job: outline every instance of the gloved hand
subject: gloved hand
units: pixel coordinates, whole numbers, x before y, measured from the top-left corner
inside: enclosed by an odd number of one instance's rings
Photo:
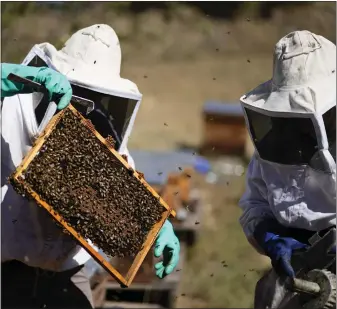
[[[167,219],[162,228],[159,233],[159,234],[155,243],[155,249],[154,253],[155,257],[159,257],[163,254],[163,261],[159,262],[155,265],[156,273],[157,277],[161,279],[170,274],[174,269],[177,265],[179,260],[180,247],[180,243],[173,230],[172,225]]]
[[[278,275],[282,277],[287,276],[292,278],[296,277],[295,276],[294,270],[291,264],[291,259],[293,254],[295,250],[306,250],[309,246],[289,236],[290,232],[287,228],[280,225],[277,221],[273,220],[268,220],[270,221],[261,222],[256,228],[254,235],[255,239],[259,245],[264,251],[267,256],[270,257],[273,268]]]
[[[22,65],[5,63],[1,63],[1,98],[15,95],[21,93],[31,93],[35,90],[23,84],[10,81],[7,78],[10,73],[13,73],[21,77],[29,79],[45,86],[48,92],[48,97],[49,101],[58,101],[57,109],[64,109],[69,103],[72,96],[72,89],[69,82],[65,76],[47,67],[33,67]]]
[[[270,257],[272,265],[276,273],[280,276],[287,276],[292,278],[296,277],[294,271],[291,265],[291,260],[294,250],[304,249],[308,248],[308,245],[302,243],[293,238],[287,237],[281,237],[272,233],[267,233],[266,236],[264,246],[265,253]]]

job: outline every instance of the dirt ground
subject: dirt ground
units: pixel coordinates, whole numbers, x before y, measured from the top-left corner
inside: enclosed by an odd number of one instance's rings
[[[202,110],[204,103],[208,100],[215,100],[227,102],[237,102],[240,96],[263,81],[270,78],[272,73],[272,56],[253,55],[249,58],[250,63],[245,56],[219,55],[190,61],[170,62],[142,65],[130,61],[124,63],[123,75],[136,82],[143,95],[142,105],[139,111],[132,134],[129,141],[130,148],[139,148],[165,150],[175,148],[178,144],[183,143],[196,146],[201,142],[203,135]]]
[[[157,63],[153,65],[141,65],[129,62],[125,63],[123,75],[136,82],[144,97],[129,143],[130,149],[170,150],[181,144],[198,146],[203,137],[202,109],[204,102],[211,99],[232,102],[236,102],[243,93],[271,76],[272,66],[272,58],[258,55],[250,57],[250,62],[243,56],[220,56],[176,63]],[[198,185],[202,191],[202,211],[200,237],[196,246],[188,252],[188,259],[182,272],[182,279],[176,301],[176,308],[225,308],[252,308],[254,287],[263,270],[269,265],[268,260],[256,253],[248,244],[238,222],[240,212],[237,203],[244,188],[244,177],[228,177],[229,186],[225,184],[213,185],[200,180]],[[223,267],[221,261],[228,263],[228,267]],[[231,162],[232,158],[223,158]]]
[[[152,64],[150,59],[145,62],[128,60],[124,64],[123,75],[136,82],[144,96],[129,144],[131,149],[167,150],[176,148],[181,144],[195,146],[199,145],[203,138],[202,107],[207,100],[216,100],[228,102],[237,102],[240,96],[272,76],[272,51],[268,53],[231,53],[204,55],[192,60],[176,61],[157,61]],[[240,212],[237,203],[244,189],[244,176],[236,178],[229,178],[229,185],[213,185],[203,182],[199,183],[203,193],[203,213],[200,237],[196,246],[189,251],[188,258],[182,273],[182,279],[176,300],[176,308],[252,308],[255,284],[269,266],[269,260],[255,252],[247,242],[238,222]],[[225,260],[229,267],[224,268],[220,262]]]

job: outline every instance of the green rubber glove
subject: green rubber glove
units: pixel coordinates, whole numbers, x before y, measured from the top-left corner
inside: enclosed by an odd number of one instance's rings
[[[170,274],[174,269],[177,265],[179,261],[180,245],[179,241],[174,232],[172,224],[167,220],[160,231],[155,243],[155,247],[154,254],[157,258],[163,255],[163,261],[156,263],[155,267],[156,271],[156,275],[161,279]]]
[[[54,100],[58,102],[57,109],[64,109],[69,103],[72,96],[72,89],[69,82],[65,76],[47,67],[33,67],[22,65],[5,63],[1,63],[1,98],[11,96],[22,93],[30,93],[35,92],[35,90],[23,84],[14,82],[7,79],[8,75],[12,73],[24,78],[26,78],[41,84],[44,85],[48,92],[48,98],[50,102]]]

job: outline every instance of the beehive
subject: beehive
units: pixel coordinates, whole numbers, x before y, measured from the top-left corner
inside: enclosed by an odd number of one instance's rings
[[[180,173],[173,173],[169,174],[167,183],[164,188],[161,196],[165,200],[167,204],[175,210],[178,215],[172,221],[185,221],[181,219],[183,218],[178,218],[179,216],[180,209],[187,208],[190,204],[191,177],[192,173],[191,169],[187,169]],[[188,210],[192,210],[189,207]]]
[[[203,112],[204,134],[201,152],[210,152],[228,154],[242,155],[244,152],[247,132],[242,110],[240,104],[235,103],[233,104],[228,104],[217,102],[206,102],[204,106]]]
[[[68,107],[54,116],[46,128],[10,179],[17,192],[33,199],[50,214],[55,221],[68,233],[111,275],[123,286],[129,286],[154,242],[160,229],[170,214],[176,216],[174,212],[147,183],[113,148],[113,143],[103,138],[94,128],[73,106]],[[110,264],[111,253],[122,255],[132,251],[133,260],[125,275]],[[98,208],[109,206],[104,213],[87,213],[89,206]],[[110,259],[105,258],[92,247],[87,240],[89,237]],[[138,234],[143,235],[141,246],[138,246],[136,240],[133,244],[131,236]],[[98,232],[96,223],[103,219],[107,222],[114,222],[116,224],[101,226]],[[50,143],[58,138],[60,144],[62,140],[60,136],[64,139],[61,146]],[[39,164],[50,162],[49,168],[39,168]],[[87,150],[88,154],[79,151],[76,147]],[[95,206],[83,203],[90,200]],[[76,126],[78,136],[73,134]],[[122,235],[113,240],[115,234]],[[71,212],[76,208],[76,216]],[[92,156],[94,149],[99,151]],[[64,178],[69,174],[72,178]],[[51,183],[54,187],[49,189]],[[91,184],[95,179],[95,185]]]
[[[178,185],[180,198],[183,204],[185,205],[189,204],[190,200],[190,194],[192,186],[192,177],[194,173],[194,170],[191,168],[187,168],[183,170],[183,171],[180,175],[179,179],[178,180]]]
[[[168,176],[167,182],[163,188],[161,196],[166,203],[172,208],[176,211],[181,207],[180,198],[178,195],[179,193],[179,180],[180,174],[178,173],[170,173]]]

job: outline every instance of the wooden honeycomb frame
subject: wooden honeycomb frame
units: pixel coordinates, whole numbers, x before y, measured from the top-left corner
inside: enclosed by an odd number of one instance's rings
[[[24,181],[22,175],[41,148],[48,137],[62,118],[66,110],[69,110],[81,119],[81,123],[91,130],[100,142],[104,144],[115,157],[128,169],[133,169],[112,146],[108,141],[107,141],[95,130],[90,121],[86,119],[70,104],[68,107],[60,112],[52,118],[45,129],[41,134],[14,173],[11,177],[11,181],[22,186],[29,195],[40,205],[47,210],[50,215],[67,230],[88,253],[122,286],[127,287],[131,284],[147,254],[150,250],[161,228],[166,220],[171,214],[174,218],[176,214],[156,192],[144,179],[141,174],[136,171],[133,172],[133,176],[137,178],[147,189],[153,196],[157,198],[161,205],[166,209],[163,213],[162,218],[153,227],[148,234],[142,248],[138,253],[135,258],[125,277],[121,274],[99,253],[67,223],[46,201],[42,200],[38,194],[27,184]]]

